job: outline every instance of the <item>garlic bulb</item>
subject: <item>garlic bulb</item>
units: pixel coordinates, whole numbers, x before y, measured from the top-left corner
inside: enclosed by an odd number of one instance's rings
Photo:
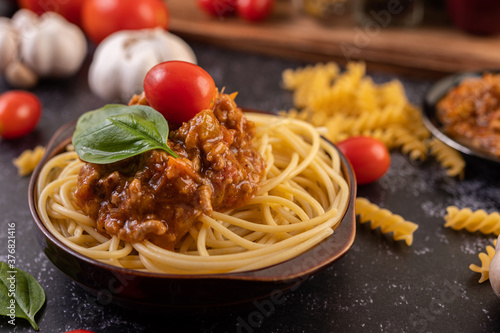
[[[19,9],[12,17],[12,18],[11,22],[13,27],[18,31],[20,31],[24,29],[34,29],[39,16],[37,14],[30,10],[24,9]]]
[[[500,235],[496,243],[495,254],[492,259],[490,263],[489,270],[489,277],[490,283],[495,293],[499,298],[500,296]]]
[[[160,28],[152,29],[119,31],[109,36],[100,43],[95,52],[89,71],[89,85],[92,92],[105,100],[126,102],[135,94],[142,92],[144,78],[149,69],[161,62],[172,60],[179,60],[196,63],[196,58],[194,53],[187,43],[177,36]]]
[[[0,72],[3,72],[9,63],[10,63],[16,59],[18,54],[19,41],[18,34],[10,19],[4,17],[0,17]]]
[[[33,12],[21,9],[12,17],[12,24],[18,29],[20,41],[20,58],[22,62],[33,70],[39,77],[66,77],[75,74],[80,68],[85,58],[87,51],[87,44],[85,36],[81,30],[75,25],[70,23],[58,14],[51,12],[47,12],[38,18]]]

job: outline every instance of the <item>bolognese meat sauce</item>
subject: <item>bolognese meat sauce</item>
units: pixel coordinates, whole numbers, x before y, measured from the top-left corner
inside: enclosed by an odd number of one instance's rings
[[[444,124],[444,128],[447,133],[453,136],[464,137],[469,139],[477,147],[484,150],[497,157],[500,157],[500,74],[487,73],[480,77],[467,79],[463,81],[449,92],[437,105],[437,115],[440,121]]]
[[[198,217],[202,214],[210,215],[213,210],[222,211],[240,206],[253,197],[259,188],[259,184],[264,173],[265,162],[252,143],[255,133],[254,125],[246,119],[243,113],[236,105],[232,95],[217,94],[213,110],[203,110],[190,120],[170,132],[168,144],[179,157],[175,158],[160,150],[153,150],[125,160],[110,164],[97,164],[87,163],[80,169],[77,188],[75,195],[77,203],[86,214],[97,221],[97,230],[108,235],[115,235],[126,241],[137,242],[148,240],[164,248],[172,250],[177,242],[186,234]],[[131,102],[144,104],[144,99],[135,97]]]

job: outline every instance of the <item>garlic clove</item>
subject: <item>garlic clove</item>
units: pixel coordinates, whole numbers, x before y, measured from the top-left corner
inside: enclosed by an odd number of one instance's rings
[[[493,257],[490,263],[489,270],[489,280],[493,290],[498,297],[500,297],[500,235],[497,239],[495,255]]]
[[[87,52],[87,43],[84,35],[80,28],[64,19],[62,16],[52,12],[47,12],[42,15],[41,19],[46,21],[45,33],[49,36],[59,36],[52,41],[52,49],[55,51],[51,53],[52,67],[49,75],[53,77],[64,77],[73,75],[80,69]]]
[[[37,14],[30,10],[26,9],[20,9],[13,15],[11,20],[12,22],[13,28],[20,32],[20,33],[25,30],[31,30],[36,28],[36,25],[39,19]]]
[[[15,60],[18,56],[19,40],[19,36],[10,19],[4,17],[0,17],[0,72],[4,71],[8,64]]]
[[[25,89],[29,89],[35,86],[38,82],[38,77],[35,72],[28,67],[20,61],[14,61],[9,63],[5,70],[5,78],[8,84],[15,88]]]

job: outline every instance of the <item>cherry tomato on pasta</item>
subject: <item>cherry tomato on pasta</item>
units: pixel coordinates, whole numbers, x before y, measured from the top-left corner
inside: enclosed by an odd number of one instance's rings
[[[381,177],[386,173],[390,166],[390,155],[388,150],[384,143],[377,139],[363,136],[349,138],[336,144],[341,152],[345,155],[352,165],[356,178],[358,184],[367,184],[373,182]]]
[[[203,11],[212,16],[216,17],[227,16],[236,13],[236,6],[237,0],[197,0],[197,4]]]
[[[122,30],[127,30],[146,29],[159,27],[167,29],[169,20],[169,14],[167,6],[165,2],[160,0],[87,0],[83,3],[82,12],[82,25],[83,29],[89,38],[96,43],[100,42],[106,37],[115,32]]]
[[[45,12],[50,11],[58,13],[70,22],[80,25],[81,19],[81,11],[82,5],[85,0],[66,0],[62,1],[46,0],[18,0],[19,7],[22,8],[28,9],[40,15]]]
[[[216,93],[216,88],[213,78],[202,68],[192,63],[180,61],[168,61],[156,65],[147,72],[144,81],[144,92],[149,105],[161,113],[167,120],[175,123],[179,123],[187,121],[194,117],[197,113],[210,107]]]
[[[25,91],[11,90],[0,95],[0,136],[5,139],[15,139],[26,135],[32,131],[36,127],[41,115],[41,104],[37,96],[29,92]]]
[[[274,5],[274,0],[237,0],[237,12],[238,16],[248,21],[256,22],[258,21],[262,21],[269,17],[273,9]]]

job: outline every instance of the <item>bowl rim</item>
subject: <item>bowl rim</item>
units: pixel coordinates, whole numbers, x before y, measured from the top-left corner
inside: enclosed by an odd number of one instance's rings
[[[437,119],[436,112],[436,106],[439,100],[445,96],[450,90],[458,85],[465,79],[469,78],[480,77],[486,73],[491,73],[500,74],[500,69],[485,69],[478,71],[468,71],[455,73],[444,77],[434,83],[425,93],[422,103],[422,112],[424,124],[431,133],[438,139],[445,144],[467,155],[480,158],[484,160],[500,163],[500,158],[481,149],[473,145],[470,139],[458,137],[453,137],[445,133],[442,128],[442,123]]]
[[[328,254],[327,258],[305,268],[300,269],[300,271],[288,274],[268,273],[280,267],[312,251],[336,234],[334,233],[316,245],[300,255],[274,265],[250,271],[208,274],[174,274],[142,271],[114,266],[86,256],[72,249],[63,243],[48,230],[39,216],[35,197],[37,181],[42,168],[49,159],[62,152],[71,141],[71,135],[60,142],[59,137],[76,126],[76,119],[65,124],[56,131],[47,144],[45,153],[31,175],[28,188],[28,199],[29,209],[36,226],[43,236],[65,252],[91,265],[120,274],[159,279],[190,279],[194,280],[205,279],[213,279],[246,280],[266,282],[295,280],[313,273],[325,267],[339,259],[347,253],[353,245],[356,233],[356,220],[354,210],[357,186],[353,170],[349,161],[335,145],[322,135],[322,139],[335,147],[339,154],[341,162],[341,168],[350,190],[348,203],[338,224],[335,229],[342,227],[342,231],[347,233],[349,237],[341,239],[341,250],[332,254]],[[263,112],[261,111],[243,109],[247,112]]]

